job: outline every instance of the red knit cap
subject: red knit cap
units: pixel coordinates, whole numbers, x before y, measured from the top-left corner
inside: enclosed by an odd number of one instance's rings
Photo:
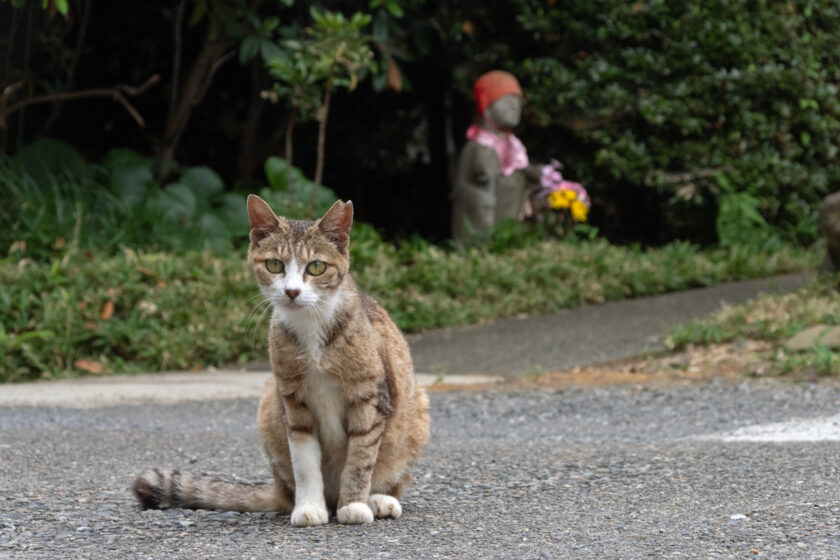
[[[519,84],[516,78],[511,74],[507,72],[498,70],[494,70],[486,73],[479,77],[474,86],[474,95],[476,103],[476,107],[479,114],[483,115],[484,111],[495,101],[504,95],[513,94],[522,96],[522,92]]]

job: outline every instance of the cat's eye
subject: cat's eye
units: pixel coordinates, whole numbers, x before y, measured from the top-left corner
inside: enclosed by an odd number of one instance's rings
[[[278,274],[284,272],[285,268],[283,261],[276,259],[267,259],[265,262],[266,269],[271,273]]]
[[[313,276],[318,276],[322,275],[325,271],[327,266],[323,261],[312,261],[307,265],[306,270],[307,273]]]

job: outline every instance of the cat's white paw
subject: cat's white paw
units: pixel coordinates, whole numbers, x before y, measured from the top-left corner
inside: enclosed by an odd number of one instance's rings
[[[337,512],[337,518],[339,523],[346,524],[352,524],[371,523],[374,519],[373,513],[368,504],[361,502],[353,502],[340,508]]]
[[[295,506],[291,515],[291,524],[294,526],[314,526],[326,524],[328,521],[329,515],[325,505],[313,503],[303,503]]]
[[[374,494],[369,497],[368,503],[373,513],[376,518],[391,518],[396,519],[400,517],[402,513],[401,503],[395,498],[393,496],[381,494]]]

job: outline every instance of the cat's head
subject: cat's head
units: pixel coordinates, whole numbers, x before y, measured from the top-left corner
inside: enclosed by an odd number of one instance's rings
[[[319,220],[313,221],[291,220],[276,215],[265,201],[254,195],[249,195],[247,202],[250,224],[250,241],[248,260],[253,269],[261,290],[275,308],[293,312],[302,309],[317,309],[332,301],[349,269],[349,236],[353,218],[353,203],[338,201]]]

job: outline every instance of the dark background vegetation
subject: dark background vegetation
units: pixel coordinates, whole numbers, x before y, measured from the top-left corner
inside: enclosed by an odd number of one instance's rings
[[[349,15],[358,8],[371,14],[380,31],[371,42],[380,70],[352,92],[336,91],[327,128],[325,182],[340,197],[355,200],[358,216],[391,238],[419,234],[434,242],[449,236],[449,169],[472,117],[471,84],[481,72],[500,67],[519,77],[528,100],[519,134],[537,163],[555,157],[566,163],[566,176],[583,183],[593,196],[592,222],[611,242],[659,244],[682,238],[700,244],[730,243],[740,236],[774,237],[805,244],[816,240],[815,204],[837,184],[838,117],[837,84],[840,79],[840,9],[835,2],[711,1],[583,2],[508,0],[498,2],[405,0],[398,2],[322,2],[319,7]],[[103,97],[31,105],[9,116],[0,133],[5,154],[12,156],[29,143],[47,136],[64,141],[92,162],[101,162],[110,149],[123,147],[160,159],[171,97],[175,24],[179,2],[152,0],[142,2],[69,0],[65,17],[51,0],[45,10],[38,1],[6,0],[0,3],[0,89],[21,82],[6,104],[44,94],[141,83],[157,73],[160,81],[129,100],[146,122],[142,129],[121,105]],[[282,156],[289,109],[285,103],[271,104],[258,94],[273,84],[261,56],[243,64],[237,55],[243,39],[254,33],[244,14],[280,18],[276,42],[312,24],[308,3],[271,1],[186,0],[180,78],[182,86],[209,36],[226,41],[220,54],[233,53],[211,78],[206,95],[195,104],[173,156],[180,166],[208,166],[222,177],[226,191],[244,192],[267,184],[262,164],[270,156]],[[294,132],[294,163],[311,178],[316,156],[317,122],[300,122]],[[176,179],[177,172],[158,181],[164,184]]]

